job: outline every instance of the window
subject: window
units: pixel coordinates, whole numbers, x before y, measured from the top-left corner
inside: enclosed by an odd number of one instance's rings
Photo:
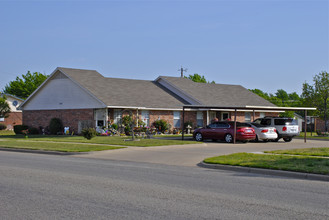
[[[228,124],[224,122],[218,122],[217,124],[217,128],[229,128],[230,127],[229,124]]]
[[[173,124],[175,128],[180,128],[181,126],[180,111],[175,111],[173,112],[174,116],[174,124]]]
[[[141,118],[142,120],[145,124],[145,126],[149,126],[149,111],[144,110],[142,111],[141,112]]]
[[[103,127],[104,125],[104,121],[102,120],[97,120],[97,126],[99,127]]]
[[[220,120],[224,120],[223,121],[228,119],[229,117],[229,113],[227,112],[222,112],[222,119]]]
[[[197,112],[197,127],[203,127],[203,112],[199,112],[201,111]]]
[[[263,112],[260,113],[260,118],[264,118],[265,117],[265,113]]]
[[[0,121],[3,122],[4,121],[4,117],[0,117]]]
[[[245,112],[245,121],[247,122],[251,122],[251,113],[249,112]]]
[[[115,109],[114,112],[114,118],[113,122],[116,124],[120,124],[121,123],[122,115],[122,114],[120,109]]]

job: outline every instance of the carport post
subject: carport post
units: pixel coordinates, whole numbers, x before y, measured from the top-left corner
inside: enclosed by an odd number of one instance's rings
[[[303,111],[305,112],[304,116],[305,114],[304,119],[304,143],[306,143],[306,139],[307,125],[307,110]]]
[[[236,141],[236,121],[237,113],[237,109],[235,109],[234,125],[234,133],[233,142],[235,145]]]
[[[182,136],[182,140],[184,140],[184,127],[185,113],[185,108],[183,105],[183,111],[182,115],[183,113],[183,117],[182,124],[183,122]]]
[[[253,110],[253,122],[255,119],[255,110]]]

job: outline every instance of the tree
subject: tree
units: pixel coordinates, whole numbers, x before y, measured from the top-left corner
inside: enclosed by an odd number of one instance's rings
[[[210,83],[215,84],[215,81],[209,82],[209,81],[207,82],[207,81],[203,75],[202,76],[196,73],[194,75],[190,75],[187,77],[185,75],[185,78],[187,78],[191,80],[195,82],[201,83]]]
[[[37,72],[31,73],[29,70],[26,75],[22,75],[22,78],[18,77],[17,76],[15,81],[8,82],[10,83],[6,85],[4,90],[2,91],[5,93],[11,94],[21,98],[25,99],[30,95],[46,80],[48,76],[44,74]]]
[[[316,113],[320,116],[319,117],[325,121],[325,130],[328,131],[329,109],[329,73],[324,71],[323,71],[313,77],[313,85],[309,85],[306,81],[303,85],[303,91],[302,96],[304,104],[309,106],[313,106],[317,108],[317,109]]]
[[[269,93],[271,94],[266,93],[259,89],[251,89],[249,90],[261,97],[278,106],[283,107],[294,107],[301,106],[300,100],[301,100],[299,96],[296,92],[291,93],[287,93],[286,91],[282,89],[278,89],[276,93],[274,94]],[[287,111],[279,114],[282,117],[294,117],[294,112],[292,111]]]
[[[7,101],[6,102],[7,98],[4,96],[1,97],[0,95],[0,118],[6,118],[8,117],[11,110]]]

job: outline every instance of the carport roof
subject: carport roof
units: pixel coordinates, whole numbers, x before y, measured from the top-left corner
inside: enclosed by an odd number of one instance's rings
[[[264,110],[283,111],[295,111],[312,110],[316,110],[316,108],[312,107],[286,107],[268,106],[227,106],[223,106],[205,105],[184,105],[183,108],[188,109],[229,109],[236,110],[234,109],[241,110]]]

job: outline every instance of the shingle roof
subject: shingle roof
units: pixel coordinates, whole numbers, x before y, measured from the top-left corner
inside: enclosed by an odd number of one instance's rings
[[[191,104],[176,95],[156,81],[114,78],[108,78],[103,76],[95,70],[89,70],[65,68],[57,68],[78,83],[106,105],[109,106],[122,106],[154,108],[180,108],[184,105]],[[185,78],[177,77],[160,76],[158,79],[163,79],[173,85],[181,91],[199,101],[202,105],[213,106],[225,106],[229,107],[240,106],[264,106],[275,107],[275,105],[262,98],[243,87],[239,85],[216,84],[202,83],[197,83]]]
[[[164,79],[184,92],[195,98],[197,100],[204,105],[213,106],[225,106],[229,107],[240,106],[270,106],[275,107],[275,105],[264,99],[255,94],[247,89],[239,85],[216,84],[206,83],[198,83],[194,82],[189,79],[178,77],[172,77],[162,76],[158,78]]]
[[[172,95],[154,81],[138,80],[131,79],[111,78],[104,77],[96,71],[92,70],[85,70],[65,68],[57,68],[77,82],[100,100],[108,106],[125,106],[136,107],[159,108],[180,108],[187,103]]]

